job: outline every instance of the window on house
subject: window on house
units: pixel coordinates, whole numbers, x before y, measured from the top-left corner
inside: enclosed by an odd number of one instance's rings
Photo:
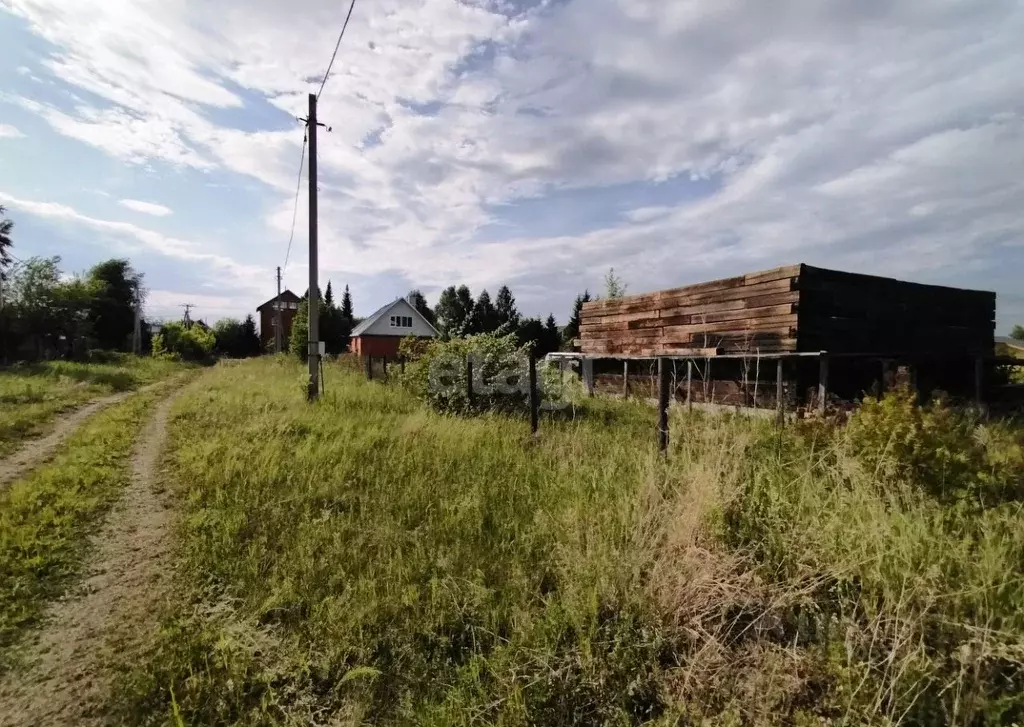
[[[412,318],[408,316],[390,316],[390,327],[407,328],[412,328]]]

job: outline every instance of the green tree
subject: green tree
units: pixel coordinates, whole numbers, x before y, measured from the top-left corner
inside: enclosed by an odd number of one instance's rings
[[[610,268],[608,272],[605,276],[605,297],[611,299],[616,299],[625,296],[627,290],[627,286],[620,277],[615,274],[614,268]]]
[[[434,312],[444,338],[453,337],[462,335],[469,330],[469,324],[474,305],[474,300],[467,286],[463,285],[458,287],[451,286],[443,291]]]
[[[582,295],[578,295],[574,301],[571,315],[569,320],[563,331],[563,341],[564,345],[569,346],[573,340],[579,337],[582,308],[584,303],[591,301],[591,295],[587,289]]]
[[[6,209],[0,205],[0,276],[6,275],[5,270],[11,263],[12,259],[9,253],[9,248],[13,246],[11,234],[14,224],[11,220],[5,219],[6,213]]]
[[[556,319],[551,312],[545,321],[544,334],[542,341],[541,351],[537,355],[542,356],[559,350],[561,342],[561,333],[557,325]]]
[[[518,327],[521,317],[516,305],[515,299],[510,290],[506,285],[502,285],[499,289],[496,299],[495,307],[499,326],[507,328],[508,331],[513,331]]]
[[[199,361],[208,358],[214,350],[217,342],[214,332],[204,325],[194,325],[187,327],[183,321],[173,321],[164,324],[158,334],[153,336],[152,351],[154,356],[169,356],[189,361]]]
[[[1024,341],[1024,326],[1019,325],[1015,325],[1010,333],[1010,337],[1016,340]]]
[[[348,285],[346,284],[342,299],[341,310],[342,317],[349,323],[350,330],[354,325],[355,317],[354,316],[352,300]]]
[[[475,334],[486,333],[492,333],[497,330],[500,324],[498,318],[497,312],[492,302],[488,292],[485,288],[481,293],[473,306],[470,319],[468,332]]]
[[[90,305],[89,320],[96,342],[100,348],[115,350],[126,350],[130,344],[134,326],[135,306],[137,301],[141,302],[143,295],[142,283],[143,275],[134,270],[127,259],[111,259],[98,264],[91,269],[88,276],[90,283],[94,288],[94,295]]]
[[[427,303],[425,297],[419,289],[412,289],[405,298],[431,325],[436,325],[436,318],[434,312]]]
[[[223,319],[217,322],[213,328],[216,341],[215,351],[220,355],[236,358],[244,358],[260,354],[260,342],[256,332],[256,326],[251,314],[243,321],[239,321],[235,319]]]
[[[334,307],[334,301],[331,281],[329,280],[325,295],[323,299],[325,306],[329,309]]]
[[[299,359],[303,361],[307,360],[308,353],[309,319],[309,315],[308,300],[304,298],[300,301],[299,306],[292,324],[289,346],[290,352]]]

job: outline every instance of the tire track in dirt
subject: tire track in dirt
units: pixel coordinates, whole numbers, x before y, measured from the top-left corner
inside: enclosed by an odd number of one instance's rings
[[[36,466],[51,458],[59,446],[81,426],[89,417],[138,393],[148,391],[167,384],[165,380],[134,390],[122,392],[98,399],[59,418],[53,430],[42,438],[29,440],[17,451],[4,459],[0,460],[0,492],[12,482],[26,474]]]
[[[178,389],[160,402],[136,444],[132,460],[133,478],[93,541],[92,554],[85,567],[86,580],[64,599],[53,606],[35,640],[21,649],[24,665],[0,680],[0,727],[27,727],[31,725],[80,726],[105,724],[101,708],[109,692],[111,674],[105,666],[107,650],[113,649],[122,654],[156,630],[160,602],[166,598],[171,581],[171,510],[162,491],[163,476],[160,467],[170,406],[183,389]]]

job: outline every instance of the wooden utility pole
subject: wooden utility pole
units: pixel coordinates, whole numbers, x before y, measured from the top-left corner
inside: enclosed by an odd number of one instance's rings
[[[275,304],[275,353],[281,353],[283,346],[282,313],[281,312],[282,305],[281,298],[281,269],[278,265],[276,274],[277,288],[277,296]]]
[[[307,121],[309,144],[308,178],[309,196],[309,278],[308,301],[308,370],[309,380],[307,398],[310,402],[319,398],[319,336],[318,261],[317,152],[317,95],[311,93],[308,98],[309,104]]]

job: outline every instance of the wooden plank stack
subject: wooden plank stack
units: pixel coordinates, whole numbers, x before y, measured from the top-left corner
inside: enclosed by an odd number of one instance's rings
[[[653,356],[697,349],[716,349],[723,354],[745,351],[797,351],[797,335],[799,291],[796,287],[800,266],[794,265],[756,273],[647,294],[585,303],[581,315],[580,335],[582,353],[590,355],[622,355]]]
[[[847,273],[802,265],[798,280],[800,293],[799,350],[824,350],[835,353],[889,353],[909,355],[992,355],[994,348],[996,294],[989,292],[907,282],[883,277]]]
[[[994,345],[995,293],[907,283],[886,278],[833,271],[800,264],[658,292],[584,304],[581,316],[580,345],[583,354],[598,356],[694,355],[695,350],[728,354],[762,352],[828,351],[836,353],[990,355]]]

